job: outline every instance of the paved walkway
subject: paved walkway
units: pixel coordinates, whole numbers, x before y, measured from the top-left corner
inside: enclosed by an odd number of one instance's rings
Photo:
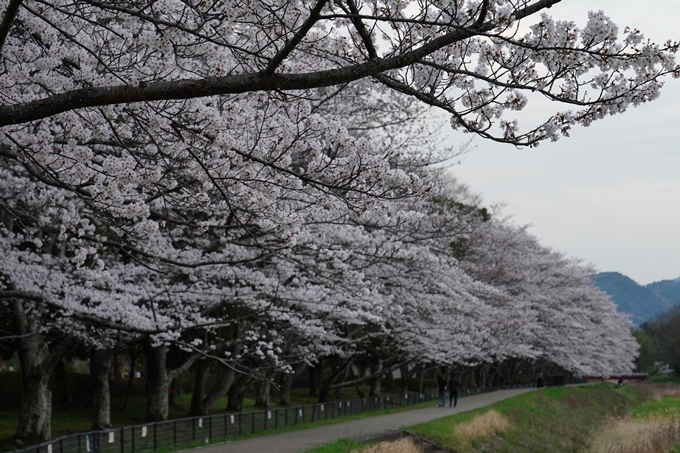
[[[460,398],[456,408],[437,408],[437,401],[433,401],[433,407],[380,416],[372,417],[286,433],[274,434],[243,440],[213,444],[193,449],[190,453],[298,453],[314,447],[341,439],[366,440],[390,434],[403,427],[425,422],[451,414],[489,405],[506,398],[534,390],[533,388],[504,390]]]

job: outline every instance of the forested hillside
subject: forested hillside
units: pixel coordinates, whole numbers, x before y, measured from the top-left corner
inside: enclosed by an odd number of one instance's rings
[[[680,304],[680,279],[655,282],[644,286],[640,285],[630,278],[618,272],[604,272],[593,275],[593,280],[598,287],[612,297],[620,312],[630,314],[634,323],[638,325],[662,313],[666,312],[675,305]]]

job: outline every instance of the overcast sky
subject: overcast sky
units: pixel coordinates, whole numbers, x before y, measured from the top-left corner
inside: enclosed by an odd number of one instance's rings
[[[458,179],[469,185],[474,192],[481,194],[486,204],[506,203],[505,213],[513,214],[517,224],[533,224],[531,231],[547,246],[594,264],[599,271],[615,271],[623,273],[641,284],[680,277],[680,112],[680,79],[668,79],[659,99],[620,115],[596,122],[588,128],[575,128],[570,136],[555,143],[543,143],[536,149],[520,149],[475,139],[471,150],[453,170]],[[625,26],[637,28],[657,43],[680,39],[680,0],[563,0],[548,11],[554,18],[574,20],[580,27],[586,24],[588,10],[603,10],[618,24],[622,33]],[[453,136],[452,140],[463,141],[463,136]]]

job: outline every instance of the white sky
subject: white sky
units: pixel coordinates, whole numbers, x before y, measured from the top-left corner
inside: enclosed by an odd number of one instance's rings
[[[513,214],[517,224],[533,224],[531,231],[547,246],[594,264],[599,271],[615,271],[623,273],[641,284],[680,277],[680,112],[680,79],[668,79],[659,99],[620,115],[596,122],[588,128],[574,128],[570,136],[555,143],[544,142],[536,149],[521,149],[477,139],[473,140],[473,148],[453,170],[459,180],[469,185],[473,192],[481,194],[486,204],[506,203],[505,214]],[[563,0],[548,11],[555,19],[573,20],[581,27],[586,24],[588,10],[602,10],[618,24],[621,34],[625,26],[639,29],[647,37],[658,43],[680,39],[680,0]],[[453,135],[453,141],[464,142],[467,136]]]

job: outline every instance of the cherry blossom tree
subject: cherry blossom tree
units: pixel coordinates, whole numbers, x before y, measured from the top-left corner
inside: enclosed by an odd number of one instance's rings
[[[540,350],[530,341],[541,329],[524,321],[540,315],[549,286],[538,285],[539,277],[520,275],[529,288],[493,277],[498,269],[489,259],[460,257],[485,222],[472,222],[461,205],[446,215],[435,216],[436,178],[421,167],[438,159],[425,109],[434,106],[451,115],[450,126],[493,140],[530,146],[568,134],[569,130],[657,97],[664,75],[678,75],[674,42],[658,46],[628,28],[620,39],[617,27],[601,12],[589,14],[585,28],[544,14],[557,0],[312,1],[180,1],[132,2],[9,0],[0,23],[0,208],[4,224],[0,234],[0,298],[2,309],[13,315],[15,333],[31,362],[22,369],[36,382],[20,417],[19,438],[31,442],[49,437],[48,415],[31,425],[33,414],[49,414],[46,378],[56,358],[40,356],[49,333],[63,334],[63,351],[74,341],[100,347],[111,331],[147,336],[160,365],[154,419],[166,416],[161,394],[169,378],[162,364],[166,346],[173,342],[194,353],[208,353],[191,329],[208,329],[244,321],[226,308],[243,307],[254,324],[249,352],[279,365],[275,341],[267,339],[267,323],[280,323],[295,340],[296,361],[312,361],[324,354],[347,358],[372,339],[390,337],[390,348],[409,358],[430,350],[430,360],[493,360],[512,356],[533,357]],[[538,123],[521,129],[516,116],[538,97],[554,101],[555,111]],[[512,265],[522,267],[542,254],[522,245]],[[491,237],[504,231],[502,226],[485,233],[487,254],[493,250]],[[318,338],[318,349],[309,348],[309,338]],[[531,263],[525,272],[545,270]],[[563,365],[585,368],[560,357]]]
[[[616,312],[616,307],[609,297],[594,286],[590,277],[595,271],[577,260],[565,258],[562,254],[540,245],[535,237],[527,233],[526,228],[514,226],[508,219],[496,217],[470,238],[462,265],[473,276],[504,292],[504,314],[494,320],[495,331],[492,337],[504,345],[510,345],[506,350],[510,357],[524,357],[554,365],[578,375],[594,375],[632,371],[638,347],[632,333],[632,322],[624,315]],[[504,350],[494,343],[494,354]]]

